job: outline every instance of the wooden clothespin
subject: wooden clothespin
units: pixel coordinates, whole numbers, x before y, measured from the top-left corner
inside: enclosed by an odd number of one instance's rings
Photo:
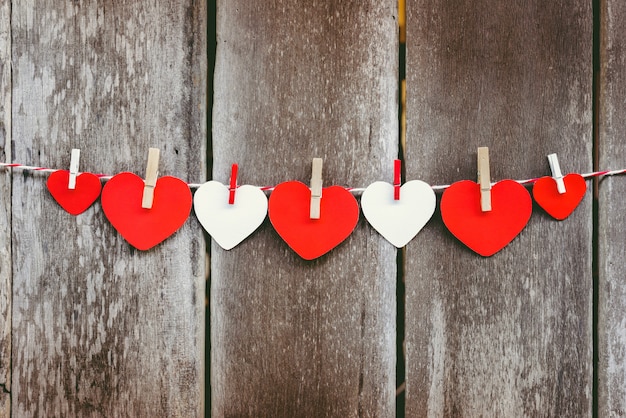
[[[69,176],[68,189],[74,190],[76,186],[76,179],[79,173],[80,149],[72,149],[71,154],[70,166],[69,171]]]
[[[395,160],[394,161],[394,180],[393,184],[394,190],[394,200],[400,200],[401,177],[401,160],[397,159]]]
[[[238,164],[232,164],[231,168],[231,172],[229,190],[229,204],[232,205],[235,203],[235,196],[237,185]]]
[[[322,170],[323,160],[320,158],[314,158],[312,164],[311,190],[310,211],[310,219],[320,219],[320,209],[322,193]]]
[[[566,193],[566,189],[559,163],[557,155],[553,153],[547,156],[552,174],[552,176],[556,182],[557,186],[558,194],[562,194]]]
[[[478,159],[477,163],[478,169],[478,182],[480,186],[480,194],[481,210],[484,212],[491,211],[491,190],[490,173],[489,158],[488,147],[479,147],[477,153]]]
[[[149,152],[147,165],[146,172],[145,182],[142,199],[142,208],[147,209],[151,209],[153,204],[154,192],[156,185],[158,174],[158,166],[160,153],[159,149],[155,148],[149,148]]]

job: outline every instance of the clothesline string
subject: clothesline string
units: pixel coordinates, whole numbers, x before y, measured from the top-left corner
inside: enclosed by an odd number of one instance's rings
[[[0,168],[6,168],[17,169],[27,171],[33,171],[45,173],[52,173],[61,170],[59,169],[47,168],[14,163],[0,163]],[[581,174],[582,177],[586,179],[597,177],[618,175],[626,173],[626,169],[619,169],[617,170],[604,170]],[[514,180],[520,184],[526,185],[535,183],[539,178],[530,178],[532,179]],[[366,189],[359,187],[360,188],[345,187],[349,192],[357,194],[361,193]],[[433,190],[443,190],[451,186],[448,184],[446,185],[433,185],[431,186]],[[114,176],[105,174],[94,174],[99,178],[105,181],[110,179]],[[255,186],[264,191],[272,191],[275,186]],[[187,183],[191,189],[198,188],[203,184],[201,183]]]

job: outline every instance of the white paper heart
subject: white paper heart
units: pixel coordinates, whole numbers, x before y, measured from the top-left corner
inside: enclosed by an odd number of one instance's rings
[[[256,187],[248,185],[239,186],[236,191],[234,204],[229,204],[229,192],[228,187],[217,181],[209,181],[198,188],[194,195],[194,207],[196,215],[202,226],[223,249],[228,250],[232,249],[250,235],[261,225],[267,214],[268,201],[263,191]]]
[[[418,180],[411,180],[400,187],[400,200],[394,200],[394,194],[393,185],[380,181],[375,182],[368,186],[362,195],[361,200],[362,211],[369,223],[386,239],[399,249],[412,240],[431,218],[436,206],[436,198],[433,189],[425,182]]]

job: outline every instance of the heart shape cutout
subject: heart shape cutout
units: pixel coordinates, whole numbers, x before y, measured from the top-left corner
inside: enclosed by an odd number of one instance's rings
[[[97,176],[91,173],[81,173],[77,175],[75,189],[69,189],[68,186],[70,174],[68,170],[59,170],[51,173],[47,181],[47,187],[50,193],[57,203],[67,212],[75,216],[87,210],[97,199],[100,194],[102,188],[100,180]]]
[[[503,180],[492,186],[491,191],[492,211],[482,212],[480,204],[480,184],[467,180],[454,183],[444,191],[440,206],[442,218],[445,225],[454,236],[475,252],[486,257],[491,256],[503,248],[515,238],[523,229],[529,221],[532,211],[532,201],[528,192],[523,186],[512,180]]]
[[[400,200],[394,200],[394,186],[386,182],[378,181],[371,184],[364,191],[361,198],[361,207],[364,215],[370,224],[387,240],[398,248],[404,247],[408,242],[412,240],[431,218],[435,210],[436,204],[436,197],[434,191],[427,183],[417,180],[412,180],[400,186]]]
[[[321,214],[320,219],[310,219],[310,206],[311,192],[307,185],[297,181],[291,181],[278,184],[270,195],[268,209],[270,221],[281,238],[299,255],[306,260],[310,260],[320,257],[338,245],[350,235],[356,226],[359,214],[358,203],[351,193],[339,186],[331,186],[323,189],[320,207]]]
[[[110,223],[132,246],[140,250],[147,250],[162,242],[181,227],[189,216],[192,204],[192,196],[188,185],[178,178],[167,176],[158,178],[154,191],[153,204],[151,209],[145,209],[141,207],[144,185],[144,179],[130,172],[126,172],[115,175],[105,185],[102,192],[101,201],[103,210]]]
[[[210,181],[203,184],[194,194],[194,205],[195,213],[202,226],[223,249],[228,250],[232,249],[250,235],[261,225],[267,214],[268,199],[260,188],[248,185],[239,186],[236,190],[234,204],[229,204],[229,188],[218,181]]]
[[[549,215],[558,220],[562,220],[568,217],[581,202],[586,192],[587,187],[585,180],[580,174],[572,173],[565,175],[563,179],[566,188],[566,192],[562,194],[558,193],[557,185],[555,179],[551,177],[543,177],[537,180],[533,188],[533,196],[538,205],[544,209]]]

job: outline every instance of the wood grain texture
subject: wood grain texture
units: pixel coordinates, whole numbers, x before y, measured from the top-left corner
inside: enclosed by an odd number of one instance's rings
[[[26,172],[13,175],[13,343],[12,416],[152,417],[169,416],[203,416],[205,245],[201,228],[193,218],[165,242],[145,253],[132,249],[108,223],[98,203],[76,218],[64,212],[47,193],[44,175]],[[161,148],[160,173],[196,183],[205,179],[206,67],[206,14],[204,2],[180,1],[133,2],[51,1],[12,3],[13,115],[14,159],[22,163],[62,168],[68,167],[71,148],[81,148],[81,171],[112,173],[131,171],[143,176],[149,146]]]
[[[288,180],[310,181],[312,158],[324,158],[323,185],[339,184],[360,187],[380,179],[392,180],[393,160],[397,155],[397,24],[395,0],[338,2],[331,0],[313,2],[226,0],[218,2],[217,27],[218,35],[213,122],[214,180],[227,182],[232,162],[239,163],[239,184],[273,185]],[[211,375],[213,416],[289,417],[320,416],[390,416],[394,415],[395,375],[395,318],[396,250],[362,220],[348,239],[323,257],[307,263],[290,250],[266,221],[256,233],[228,253],[213,243],[211,265]]]
[[[557,223],[535,205],[529,225],[510,245],[492,257],[484,259],[470,251],[447,231],[438,212],[422,233],[406,247],[406,345],[407,357],[406,416],[591,416],[592,366],[592,201],[590,192],[569,219]],[[557,152],[564,172],[586,172],[592,168],[592,4],[586,1],[524,2],[407,0],[407,179],[420,178],[432,184],[447,184],[464,179],[476,180],[476,151],[479,146],[489,146],[492,181],[508,178],[521,179],[550,175],[546,155]]]
[[[0,417],[10,417],[11,362],[11,275],[12,271],[11,250],[11,176],[9,170],[0,170]],[[11,45],[10,0],[0,0],[0,158],[2,162],[10,161],[11,152]]]
[[[624,244],[624,231],[626,231],[625,206],[626,181],[622,176],[613,178],[607,177],[599,181],[599,202],[598,241],[599,253],[598,266],[599,270],[598,315],[598,416],[615,417],[626,416],[626,329],[623,324],[626,319],[626,270]],[[601,32],[599,96],[598,141],[599,166],[603,169],[618,169],[626,166],[626,125],[624,121],[626,110],[624,99],[626,95],[626,59],[624,34],[626,34],[626,6],[623,2],[610,0],[601,2],[601,17],[600,28]]]

